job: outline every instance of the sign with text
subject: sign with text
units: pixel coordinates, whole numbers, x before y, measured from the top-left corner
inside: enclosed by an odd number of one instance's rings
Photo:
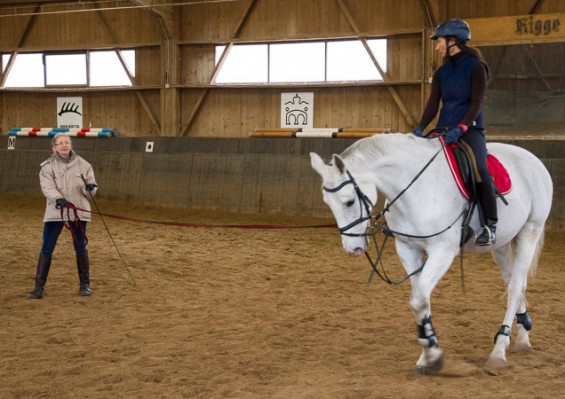
[[[541,14],[473,19],[466,20],[471,28],[471,40],[470,44],[477,45],[492,45],[517,44],[543,42],[555,42],[565,40],[565,13],[557,13],[555,14]]]
[[[83,128],[83,120],[82,97],[57,97],[57,127],[64,128]]]

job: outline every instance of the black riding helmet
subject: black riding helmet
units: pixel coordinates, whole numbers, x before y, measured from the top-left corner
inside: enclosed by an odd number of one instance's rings
[[[450,19],[437,26],[431,38],[432,40],[436,40],[440,37],[454,37],[463,42],[469,41],[471,38],[471,34],[469,26],[465,21],[460,19],[454,18],[455,19]]]

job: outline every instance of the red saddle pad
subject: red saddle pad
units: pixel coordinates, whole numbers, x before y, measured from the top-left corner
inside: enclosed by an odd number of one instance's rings
[[[511,191],[512,187],[511,179],[508,172],[502,163],[492,154],[487,154],[487,166],[489,171],[493,177],[494,183],[500,192],[500,193],[504,195]],[[450,145],[444,145],[443,149],[446,156],[447,161],[456,183],[463,196],[468,199],[470,198],[470,194],[462,179],[458,165],[453,152],[453,148],[457,146],[455,143]],[[440,138],[443,144],[443,137]]]

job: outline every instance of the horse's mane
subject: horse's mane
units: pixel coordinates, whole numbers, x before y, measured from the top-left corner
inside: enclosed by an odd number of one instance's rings
[[[418,145],[421,150],[417,153],[426,154],[426,148],[437,148],[436,140],[420,140],[411,134],[401,133],[388,133],[384,134],[378,134],[358,140],[342,152],[340,155],[348,165],[355,165],[365,163],[372,159],[391,153],[405,149],[414,145]]]

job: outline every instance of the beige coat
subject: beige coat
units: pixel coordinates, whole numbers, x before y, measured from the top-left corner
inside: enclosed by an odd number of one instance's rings
[[[61,221],[61,210],[56,208],[56,199],[63,198],[72,203],[78,208],[87,210],[88,212],[79,211],[78,216],[83,221],[91,221],[91,207],[89,202],[90,194],[95,195],[98,188],[94,188],[89,194],[85,189],[85,183],[81,175],[83,176],[87,183],[95,183],[95,176],[91,165],[81,157],[72,152],[71,160],[67,162],[55,154],[43,162],[39,173],[41,189],[46,199],[46,207],[43,222],[56,221]],[[63,212],[65,220],[68,219],[66,210]],[[74,220],[74,214],[72,211],[69,216]]]

